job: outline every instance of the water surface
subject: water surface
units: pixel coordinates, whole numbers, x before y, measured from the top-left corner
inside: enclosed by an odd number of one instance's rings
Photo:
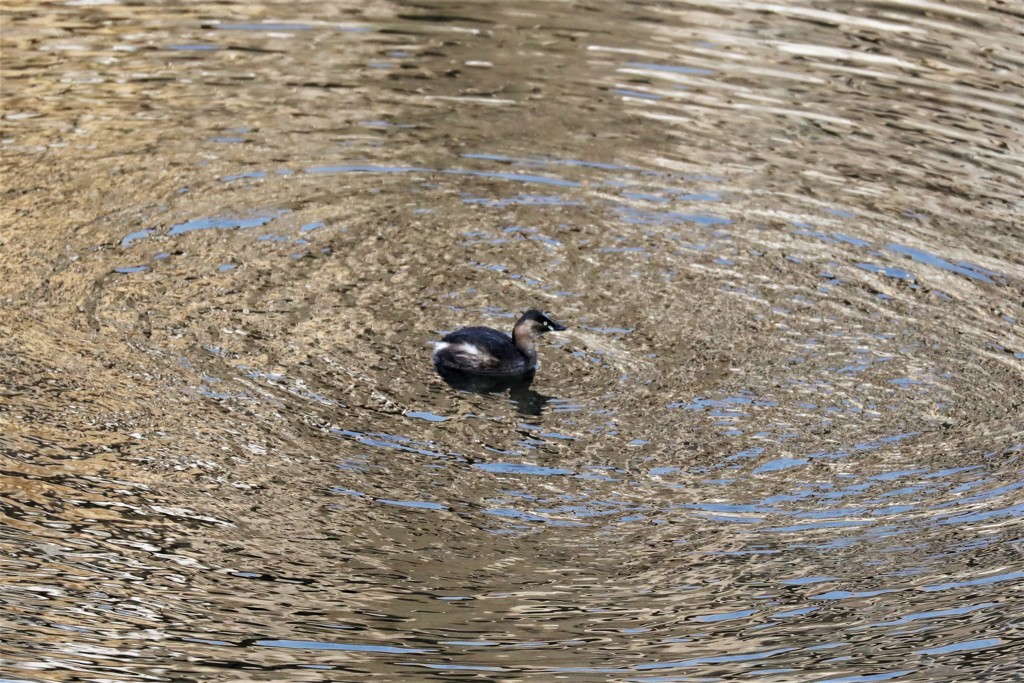
[[[16,681],[488,680],[671,681],[1010,681],[1021,677],[1024,569],[1024,258],[1019,11],[1000,3],[331,3],[13,3],[5,18],[0,259],[0,458],[1,676]],[[546,339],[536,382],[512,395],[458,393],[433,374],[429,342],[464,324],[508,328],[523,309],[543,308],[572,329]]]

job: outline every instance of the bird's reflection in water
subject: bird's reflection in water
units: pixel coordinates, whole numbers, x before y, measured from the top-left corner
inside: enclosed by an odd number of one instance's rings
[[[439,374],[444,381],[456,390],[485,394],[494,394],[507,392],[520,414],[533,416],[540,415],[551,398],[530,389],[535,372],[511,376],[474,374],[446,368],[437,368]]]

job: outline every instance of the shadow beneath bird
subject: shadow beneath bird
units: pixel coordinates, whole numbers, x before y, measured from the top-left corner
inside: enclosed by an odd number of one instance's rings
[[[551,398],[529,388],[535,376],[534,370],[519,375],[490,375],[467,372],[438,365],[437,370],[440,377],[449,385],[456,390],[482,394],[495,394],[507,392],[520,414],[534,416],[540,415]]]

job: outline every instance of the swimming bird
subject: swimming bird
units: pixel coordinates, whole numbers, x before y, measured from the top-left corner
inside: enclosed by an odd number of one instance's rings
[[[530,309],[517,320],[510,335],[489,327],[476,326],[463,328],[448,334],[435,344],[433,359],[436,370],[443,375],[454,373],[492,377],[516,378],[534,374],[538,365],[535,339],[546,332],[567,330],[565,326],[554,321],[538,310]]]

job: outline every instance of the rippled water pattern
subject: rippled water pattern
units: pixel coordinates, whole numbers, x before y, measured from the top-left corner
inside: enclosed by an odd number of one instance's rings
[[[4,7],[0,300],[0,681],[816,681],[1016,681],[1024,677],[1024,195],[1021,6],[1002,2],[887,2],[129,3],[77,0],[53,5],[15,1]],[[519,312],[535,306],[570,326],[566,334],[545,336],[534,384],[488,395],[456,391],[433,374],[429,343],[465,324],[510,328]]]

